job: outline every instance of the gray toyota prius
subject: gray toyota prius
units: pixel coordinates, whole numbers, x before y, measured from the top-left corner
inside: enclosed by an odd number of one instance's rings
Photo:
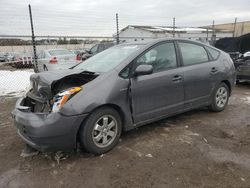
[[[24,97],[18,100],[12,114],[20,137],[30,146],[40,151],[71,150],[76,148],[79,143],[85,150],[94,154],[101,154],[110,150],[117,144],[122,132],[171,116],[204,106],[215,112],[220,112],[226,107],[235,82],[235,68],[229,55],[213,47],[193,41],[180,39],[162,39],[148,42],[123,44],[115,46],[102,52],[80,64],[67,70],[50,71],[34,74],[30,77],[31,87]]]

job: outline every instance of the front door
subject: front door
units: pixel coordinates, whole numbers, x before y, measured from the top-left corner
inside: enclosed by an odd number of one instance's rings
[[[184,95],[183,80],[183,74],[178,67],[175,46],[173,42],[166,42],[155,46],[140,56],[134,63],[134,67],[143,64],[149,64],[153,66],[153,73],[149,75],[144,75],[131,78],[131,86],[132,108],[134,120],[136,124],[146,122],[151,120],[160,118],[179,111],[183,108]]]

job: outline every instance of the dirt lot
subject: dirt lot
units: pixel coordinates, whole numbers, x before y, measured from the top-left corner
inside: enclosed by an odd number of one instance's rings
[[[230,100],[229,105],[225,111],[220,113],[212,113],[205,109],[200,109],[171,118],[152,124],[140,128],[123,134],[118,146],[110,152],[101,156],[95,156],[82,152],[71,153],[66,159],[62,160],[58,163],[56,159],[60,155],[50,154],[41,154],[28,158],[21,158],[20,154],[24,144],[21,139],[17,136],[10,114],[15,102],[15,99],[1,99],[0,108],[0,187],[84,187],[88,188],[95,187],[165,187],[228,187],[250,187],[250,84],[242,84],[236,87]]]

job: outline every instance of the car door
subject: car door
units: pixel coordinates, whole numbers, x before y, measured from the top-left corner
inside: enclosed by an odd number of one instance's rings
[[[158,44],[147,51],[140,56],[135,60],[133,65],[134,69],[139,65],[144,64],[149,64],[153,66],[153,73],[149,75],[144,75],[133,77],[131,79],[131,90],[132,106],[132,110],[134,121],[137,124],[152,120],[157,119],[182,110],[183,106],[184,97],[183,80],[183,74],[178,67],[178,64],[174,42],[167,42]]]
[[[184,78],[184,85],[185,99],[184,108],[192,108],[206,104],[209,100],[212,90],[215,78],[218,72],[218,67],[216,61],[211,61],[208,54],[203,45],[196,43],[189,42],[185,41],[178,41],[178,45],[180,52],[182,61]]]

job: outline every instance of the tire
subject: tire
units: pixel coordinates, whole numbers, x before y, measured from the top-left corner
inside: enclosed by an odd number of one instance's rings
[[[79,131],[79,138],[81,146],[87,151],[96,155],[99,155],[107,152],[114,148],[115,146],[118,142],[121,134],[122,128],[122,124],[120,116],[117,111],[111,108],[107,107],[103,107],[99,109],[98,109],[91,114],[81,126],[80,130]]]
[[[210,106],[209,107],[210,110],[214,112],[219,112],[223,111],[226,107],[228,103],[229,95],[230,95],[228,86],[224,83],[220,83],[215,89],[212,96],[212,102]]]
[[[46,65],[44,65],[43,68],[44,71],[48,71],[48,69]]]

